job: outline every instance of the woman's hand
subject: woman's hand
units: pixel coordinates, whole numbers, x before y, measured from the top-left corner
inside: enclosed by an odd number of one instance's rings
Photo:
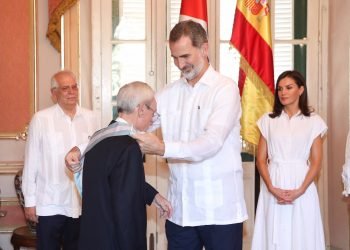
[[[290,190],[287,190],[274,187],[270,187],[269,190],[272,195],[277,199],[277,203],[280,204],[291,204],[293,200],[290,199]]]
[[[291,204],[293,202],[303,194],[304,192],[301,188],[297,188],[299,189],[288,190],[287,189],[285,194],[289,202],[290,200]]]
[[[270,187],[272,188],[269,188],[270,193],[277,199],[278,204],[291,204],[305,192],[301,189],[302,188],[290,190],[282,189],[274,187]]]

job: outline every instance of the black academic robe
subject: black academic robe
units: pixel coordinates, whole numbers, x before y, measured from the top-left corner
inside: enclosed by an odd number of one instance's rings
[[[139,146],[135,140],[129,136],[115,136],[104,139],[93,147],[85,156],[83,171],[82,211],[79,244],[79,249],[84,250],[147,250],[146,229],[146,204],[151,204],[157,192],[152,186],[145,182],[145,178],[142,155]]]

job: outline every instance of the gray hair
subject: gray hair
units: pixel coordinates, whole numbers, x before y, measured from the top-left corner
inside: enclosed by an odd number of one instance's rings
[[[61,70],[57,72],[51,77],[51,89],[54,89],[59,87],[59,85],[57,81],[57,77],[58,78],[62,75],[68,75],[74,79],[77,84],[77,79],[75,75],[72,71],[68,70]]]
[[[132,113],[138,105],[143,103],[150,104],[154,97],[154,92],[151,87],[147,84],[143,82],[137,81],[123,85],[125,86],[121,87],[118,93],[116,98],[117,102],[117,112],[120,113]]]

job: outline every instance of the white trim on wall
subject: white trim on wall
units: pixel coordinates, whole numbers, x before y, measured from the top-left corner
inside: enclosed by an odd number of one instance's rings
[[[328,0],[320,0],[319,3],[319,31],[318,42],[319,46],[318,53],[319,57],[318,62],[318,72],[319,86],[317,91],[318,95],[317,100],[318,100],[317,111],[318,113],[328,125],[328,114],[327,110],[328,102],[328,41],[329,11]],[[326,246],[330,246],[329,218],[328,199],[328,187],[329,189],[328,180],[328,173],[329,169],[328,164],[328,147],[327,138],[323,145],[323,155],[322,168],[320,178],[318,182],[318,188],[321,208],[324,225]]]

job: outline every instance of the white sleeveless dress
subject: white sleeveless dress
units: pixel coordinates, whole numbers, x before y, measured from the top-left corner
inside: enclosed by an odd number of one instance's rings
[[[252,250],[321,250],[325,248],[324,234],[317,190],[315,184],[311,183],[305,193],[289,205],[279,205],[276,199],[267,189],[265,183],[261,179],[261,186],[255,220],[255,224],[252,245]],[[300,187],[308,171],[308,161],[312,144],[315,138],[320,135],[323,136],[327,130],[326,124],[317,114],[313,114],[309,117],[304,116],[300,113],[290,118],[283,111],[280,116],[273,119],[266,114],[261,117],[257,123],[262,135],[267,141],[269,163],[268,168],[271,180],[274,186],[284,189],[295,189]]]

